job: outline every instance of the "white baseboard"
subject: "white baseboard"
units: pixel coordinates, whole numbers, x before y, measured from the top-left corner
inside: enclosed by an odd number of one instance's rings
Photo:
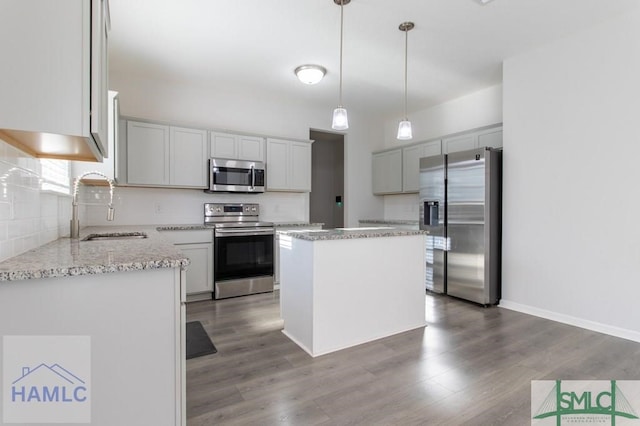
[[[531,315],[574,326],[598,332],[617,337],[637,342],[640,342],[640,332],[632,330],[617,327],[597,322],[571,316],[531,306],[518,303],[503,299],[501,298],[499,307]]]

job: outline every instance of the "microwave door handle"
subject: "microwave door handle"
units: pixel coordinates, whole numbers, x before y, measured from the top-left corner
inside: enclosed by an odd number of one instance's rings
[[[255,174],[254,165],[252,165],[250,166],[251,174],[251,185],[250,189],[253,190],[254,190],[255,184]]]

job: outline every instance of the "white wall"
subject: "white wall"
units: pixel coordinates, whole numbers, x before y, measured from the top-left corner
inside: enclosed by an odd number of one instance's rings
[[[71,214],[71,198],[67,196],[60,196],[54,193],[42,191],[40,187],[41,168],[38,160],[0,140],[0,261],[9,258],[47,243],[65,235],[69,235],[69,222]]]
[[[407,142],[396,140],[398,120],[387,120],[385,124],[385,147],[390,148],[444,136],[502,122],[502,85],[497,85],[467,95],[430,108],[410,114],[410,119],[412,123],[413,139]],[[418,194],[398,194],[394,195],[379,196],[384,199],[384,219],[418,220]],[[382,217],[369,217],[376,220]]]
[[[309,108],[302,99],[286,99],[277,95],[267,98],[242,95],[206,88],[182,87],[168,82],[154,82],[144,79],[139,79],[111,70],[110,89],[119,91],[121,111],[123,115],[173,122],[180,124],[263,134],[275,136],[308,139],[310,128],[331,131],[330,124],[333,105],[328,105],[326,109]],[[354,110],[349,110],[350,127],[345,136],[345,161],[346,165],[345,184],[345,202],[346,226],[357,226],[358,219],[364,216],[383,211],[383,201],[371,194],[371,170],[370,157],[372,150],[383,148],[382,121],[360,115]],[[308,220],[308,198],[306,194],[293,194],[299,199],[294,203],[307,205],[304,210],[299,210],[295,220]],[[276,214],[275,209],[281,198],[275,195],[262,198],[264,210]],[[127,203],[133,210],[147,208],[140,201],[140,197],[127,197]],[[183,198],[200,202],[201,195],[184,195]],[[132,221],[128,216],[121,220]],[[138,192],[157,191],[152,189]],[[170,192],[174,196],[180,192]],[[198,214],[203,213],[198,207]],[[263,216],[268,221],[270,216]],[[94,222],[93,215],[89,219]]]
[[[565,39],[508,60],[504,63],[504,159],[503,306],[563,321],[640,341],[640,280],[640,166],[640,142],[638,127],[640,109],[640,10]]]

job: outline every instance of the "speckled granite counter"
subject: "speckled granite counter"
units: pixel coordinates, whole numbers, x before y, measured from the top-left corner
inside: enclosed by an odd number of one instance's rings
[[[394,237],[401,236],[426,235],[426,232],[418,230],[407,230],[384,227],[378,228],[368,228],[362,229],[354,228],[332,229],[327,230],[279,231],[280,235],[287,235],[294,238],[310,241],[331,240],[356,239],[365,238]]]
[[[209,225],[201,224],[176,224],[172,225],[164,225],[156,226],[157,231],[168,231],[189,230],[213,230],[213,226]]]
[[[385,225],[418,225],[420,221],[416,220],[399,220],[379,219],[360,219],[358,223],[371,223]]]
[[[294,228],[301,227],[299,228],[312,227],[321,227],[325,224],[323,223],[319,223],[299,222],[275,222],[274,224],[275,228]]]
[[[182,230],[192,230],[213,229],[213,226],[209,225],[199,224],[180,224],[178,225],[163,225],[157,226],[157,230],[161,231]],[[322,227],[324,223],[295,222],[294,222],[274,222],[274,228],[299,228],[318,227]]]
[[[10,281],[57,277],[61,277],[164,268],[186,268],[190,260],[160,235],[155,226],[123,226],[121,227],[89,227],[82,230],[80,240],[72,240],[68,238],[62,238],[4,261],[0,263],[0,281]],[[143,239],[126,239],[99,241],[81,241],[89,234],[103,233],[134,232],[145,232],[148,237]]]

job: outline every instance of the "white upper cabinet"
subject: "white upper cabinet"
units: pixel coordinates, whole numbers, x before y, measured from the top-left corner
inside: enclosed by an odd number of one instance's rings
[[[462,135],[442,139],[442,147],[445,154],[473,149],[481,147],[491,147],[495,148],[502,147],[502,127],[492,127],[494,128],[485,129]]]
[[[203,130],[194,129],[170,126],[170,160],[169,164],[170,168],[170,184],[174,186],[187,187],[206,188],[208,179],[207,166],[208,162],[207,153],[208,149],[207,136],[207,132]]]
[[[495,148],[502,147],[502,126],[496,126],[454,135],[436,140],[408,145],[398,148],[372,153],[372,189],[374,194],[382,195],[419,192],[419,159],[421,158],[484,147],[491,147]]]
[[[290,188],[295,191],[306,192],[311,192],[311,143],[292,141],[290,145],[290,154],[291,158],[290,165],[291,169]]]
[[[489,129],[478,133],[478,147],[490,147],[497,148],[503,146],[503,132],[501,127],[499,128]]]
[[[170,156],[169,137],[169,126],[151,123],[127,121],[127,183],[133,185],[169,185],[169,160]]]
[[[116,179],[115,172],[116,141],[118,140],[119,128],[119,105],[118,92],[113,91],[109,91],[109,97],[108,120],[109,125],[108,130],[108,149],[107,147],[108,157],[106,155],[102,163],[82,161],[73,161],[70,163],[72,176],[74,178],[85,173],[93,171],[99,172],[112,179]],[[104,185],[108,184],[104,180],[91,175],[82,180],[84,184]]]
[[[373,177],[372,188],[373,193],[379,195],[397,193],[402,192],[402,148],[372,154],[372,173]]]
[[[273,191],[307,192],[311,192],[311,142],[289,140],[272,138],[267,138],[266,185],[266,191]]]
[[[246,136],[240,135],[238,139],[238,159],[242,160],[255,161],[260,161],[264,162],[264,138],[260,137],[250,136]]]
[[[457,136],[449,138],[444,138],[442,142],[443,150],[445,154],[456,152],[469,150],[477,148],[477,137],[471,133],[466,135]]]
[[[195,188],[207,188],[207,134],[205,130],[193,129],[146,122],[127,121],[126,158],[127,171],[126,184],[132,185]]]
[[[108,0],[63,0],[49,1],[27,0],[3,0],[0,15],[0,50],[2,54],[2,77],[0,81],[0,138],[30,154],[38,157],[61,158],[89,161],[100,161],[107,154],[108,100],[107,46],[108,42]]]
[[[403,192],[419,192],[419,162],[420,158],[438,155],[442,154],[442,146],[440,140],[436,140],[415,145],[403,148],[402,157],[403,162],[402,173],[403,178],[402,187]]]
[[[212,131],[210,134],[210,156],[214,158],[221,158],[252,161],[264,161],[264,138],[256,136],[216,132]]]

